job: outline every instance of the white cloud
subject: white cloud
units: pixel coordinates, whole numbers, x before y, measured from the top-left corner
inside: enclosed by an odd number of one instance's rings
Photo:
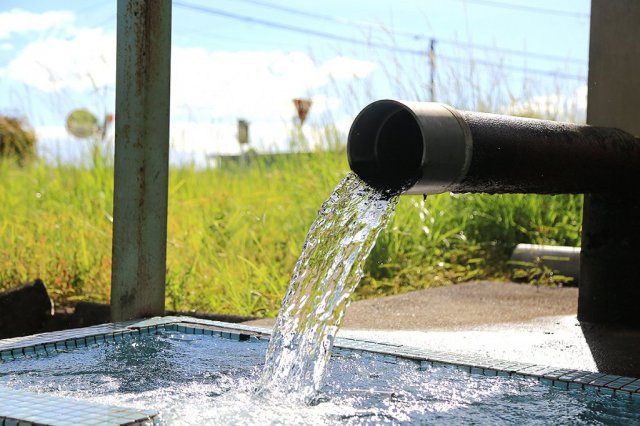
[[[67,39],[51,37],[41,41],[32,42],[25,47],[14,60],[10,62],[6,69],[7,76],[15,80],[20,81],[45,92],[53,92],[67,88],[79,91],[113,85],[115,81],[115,65],[116,47],[114,35],[106,34],[100,29],[79,29],[73,38]]]
[[[210,51],[200,48],[174,47],[172,53],[172,118],[171,129],[172,151],[181,154],[238,153],[236,118],[245,118],[251,122],[252,148],[279,150],[286,148],[291,132],[291,118],[296,114],[291,100],[296,97],[307,97],[313,100],[310,116],[310,122],[322,122],[331,112],[339,110],[343,102],[339,97],[329,95],[334,84],[349,83],[369,76],[376,68],[375,64],[338,55],[316,64],[305,52],[261,51]],[[92,88],[115,87],[116,38],[114,34],[106,34],[101,29],[69,28],[70,38],[51,37],[28,44],[4,70],[6,77],[54,96],[60,96],[61,90],[70,103],[86,104],[69,100],[73,96],[86,100]],[[40,128],[45,140],[69,140],[67,134],[55,134],[60,128]],[[64,149],[65,142],[56,142],[56,150]],[[307,137],[314,143],[317,138],[311,132]],[[69,142],[73,150],[76,146]]]
[[[328,108],[336,108],[340,103],[338,98],[330,98],[323,94],[331,84],[365,78],[375,70],[375,64],[341,56],[336,56],[316,65],[308,54],[301,52],[265,51],[207,51],[201,48],[174,47],[172,53],[172,91],[171,96],[173,113],[186,117],[237,117],[242,116],[256,118],[275,117],[289,119],[293,113],[292,99],[296,97],[310,97],[314,99],[313,113],[320,113]],[[28,44],[6,68],[6,76],[46,92],[56,92],[66,88],[81,92],[95,87],[115,86],[115,68],[116,42],[114,34],[106,34],[100,29],[78,29],[71,39],[50,38]]]
[[[319,113],[329,106],[335,106],[337,98],[331,103],[320,93],[334,81],[345,81],[366,77],[374,71],[375,65],[371,63],[343,57],[335,57],[319,64],[314,63],[310,56],[302,52],[260,51],[249,51],[229,52],[219,51],[209,52],[199,48],[178,48],[173,51],[172,64],[172,102],[175,108],[187,113],[197,109],[206,109],[211,116],[290,117],[293,113],[291,100],[296,97],[314,97],[319,101],[312,106],[315,113]]]
[[[211,123],[181,122],[171,122],[171,146],[172,152],[195,154],[201,153],[210,154],[237,154],[240,150],[237,140],[237,123]],[[251,147],[263,150],[268,150],[274,142],[286,140],[289,130],[283,123],[263,122],[250,123],[250,135]]]
[[[39,126],[34,129],[35,131],[36,137],[40,140],[44,139],[49,140],[57,140],[69,138],[69,134],[67,132],[65,126]]]
[[[357,78],[365,78],[375,70],[376,66],[374,63],[362,61],[341,56],[332,58],[322,64],[322,68],[324,72],[336,80],[347,80]]]
[[[72,12],[62,11],[52,11],[41,13],[34,13],[18,9],[13,9],[6,12],[0,12],[0,39],[9,37],[14,34],[41,31],[45,31],[55,27],[72,24],[75,20],[75,16]]]

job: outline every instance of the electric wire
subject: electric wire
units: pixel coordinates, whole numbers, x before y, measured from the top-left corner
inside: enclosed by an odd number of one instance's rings
[[[562,16],[585,19],[590,18],[590,14],[586,13],[563,10],[543,8],[532,6],[508,3],[492,0],[456,0],[463,3],[477,4],[480,5],[493,7],[525,12],[531,12],[541,14],[557,16]]]
[[[173,1],[174,5],[183,8],[245,22],[297,33],[319,37],[331,40],[364,46],[371,48],[378,48],[393,52],[413,55],[424,56],[428,54],[427,49],[423,50],[396,46],[389,44],[364,40],[296,26],[267,20],[239,14],[220,9],[190,4],[179,1]],[[567,73],[532,68],[515,66],[484,60],[472,60],[448,56],[438,55],[437,58],[452,62],[463,63],[473,63],[478,65],[498,67],[512,71],[542,75],[554,77],[559,79],[576,80],[583,81],[585,76]]]
[[[545,60],[586,65],[588,61],[579,59],[555,55],[505,48],[494,46],[472,43],[467,43],[452,39],[427,36],[395,28],[367,22],[355,21],[339,17],[317,13],[272,3],[260,0],[235,0],[287,13],[294,15],[358,28],[377,31],[408,38],[418,41],[428,41],[435,40],[440,43],[461,47],[503,53],[515,56],[520,56]]]

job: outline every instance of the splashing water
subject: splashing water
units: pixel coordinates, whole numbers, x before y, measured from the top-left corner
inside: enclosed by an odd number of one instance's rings
[[[352,172],[336,186],[328,199],[322,206],[309,232],[301,254],[296,265],[272,334],[258,391],[284,391],[306,400],[313,396],[320,387],[335,335],[342,321],[349,298],[363,275],[363,265],[374,245],[380,231],[385,227],[393,213],[398,197],[377,191],[362,181]]]

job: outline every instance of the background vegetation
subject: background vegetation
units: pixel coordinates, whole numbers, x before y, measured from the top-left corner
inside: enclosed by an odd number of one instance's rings
[[[36,137],[25,121],[19,118],[4,115],[0,115],[0,159],[9,159],[15,161],[20,165],[23,165],[34,158],[36,153]]]
[[[251,315],[272,315],[276,313],[304,239],[320,205],[348,170],[345,152],[335,148],[310,155],[288,156],[267,161],[255,157],[246,168],[239,165],[208,169],[184,167],[171,170],[169,193],[167,307],[176,310],[194,310]],[[390,227],[383,232],[367,264],[366,276],[359,288],[357,297],[384,295],[472,279],[507,277],[507,258],[515,245],[522,242],[579,245],[582,201],[581,196],[481,195],[472,194],[460,195],[442,194],[425,199],[416,196],[402,197]],[[38,161],[20,168],[13,162],[0,162],[0,291],[41,276],[58,305],[81,299],[108,302],[110,286],[113,168],[98,155],[90,166],[53,166]]]

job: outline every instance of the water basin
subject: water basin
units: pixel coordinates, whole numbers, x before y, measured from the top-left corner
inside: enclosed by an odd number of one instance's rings
[[[337,339],[324,384],[311,403],[277,390],[256,394],[255,389],[263,367],[268,337],[255,328],[191,319],[164,318],[149,322],[115,325],[107,329],[88,328],[51,335],[0,341],[0,387],[45,396],[62,397],[72,417],[74,400],[148,413],[147,422],[165,424],[394,424],[402,423],[454,424],[538,424],[561,423],[584,424],[630,424],[640,422],[640,383],[637,379],[482,359],[459,358],[454,355],[359,340]],[[48,424],[66,424],[59,415]],[[0,395],[0,418],[6,416]],[[94,414],[95,425],[103,420]],[[76,423],[90,423],[76,417]]]

